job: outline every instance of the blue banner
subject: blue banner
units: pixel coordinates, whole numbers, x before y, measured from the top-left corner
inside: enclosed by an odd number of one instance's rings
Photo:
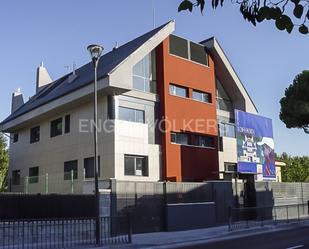
[[[237,150],[238,172],[241,173],[252,173],[256,174],[256,180],[276,180],[275,160],[274,145],[272,124],[272,120],[268,118],[257,115],[244,112],[239,110],[235,110],[235,116],[237,140]]]

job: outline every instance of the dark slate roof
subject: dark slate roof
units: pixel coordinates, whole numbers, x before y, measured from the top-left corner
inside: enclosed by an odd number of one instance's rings
[[[28,112],[49,102],[72,92],[89,84],[93,81],[93,66],[91,61],[89,63],[77,69],[75,73],[79,76],[71,83],[69,83],[68,80],[70,74],[65,75],[44,88],[31,98],[23,105],[19,108],[13,113],[0,123],[2,124],[6,123]],[[100,60],[98,67],[98,79],[105,77],[105,76],[115,68],[131,54],[135,51],[154,35],[166,26],[169,22],[123,45],[116,49],[104,54]]]

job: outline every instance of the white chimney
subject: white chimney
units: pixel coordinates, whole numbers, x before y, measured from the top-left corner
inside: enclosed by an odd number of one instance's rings
[[[15,112],[16,110],[24,104],[23,96],[20,90],[20,88],[18,88],[17,91],[13,92],[12,97],[11,109],[11,113]]]
[[[51,83],[52,81],[52,80],[46,68],[44,66],[42,61],[40,65],[37,69],[36,82],[36,93],[43,87]]]

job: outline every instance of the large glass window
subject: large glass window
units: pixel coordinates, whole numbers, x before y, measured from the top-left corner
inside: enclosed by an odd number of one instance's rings
[[[12,184],[15,185],[20,185],[20,181],[21,177],[20,174],[20,170],[13,170],[12,173]]]
[[[169,89],[170,94],[173,95],[183,97],[188,97],[188,89],[184,87],[177,86],[173,84],[170,84]]]
[[[193,90],[192,97],[194,100],[198,100],[198,101],[210,103],[212,102],[211,95],[212,94],[204,92]]]
[[[189,41],[180,37],[178,37],[174,35],[170,35],[169,40],[169,48],[170,54],[178,56],[206,66],[208,66],[208,55],[205,49],[205,47],[200,44]]]
[[[219,123],[219,133],[221,137],[228,137],[235,138],[236,136],[235,126],[234,124],[224,123],[220,122],[222,123]]]
[[[124,107],[119,107],[119,119],[122,120],[128,121],[132,122],[145,123],[145,118],[144,111],[130,108]]]
[[[207,66],[208,64],[208,57],[206,52],[204,46],[201,45],[196,43],[190,42],[190,56],[191,60],[196,62]]]
[[[91,158],[86,158],[85,157],[84,162],[85,178],[94,178],[95,173],[94,164],[94,157],[89,157]],[[100,156],[98,156],[98,176],[100,176]]]
[[[55,120],[51,121],[50,126],[50,136],[53,137],[57,136],[62,135],[62,118],[62,117]]]
[[[125,155],[124,158],[124,173],[125,175],[134,176],[148,176],[148,157],[144,156]]]
[[[39,141],[40,139],[40,126],[36,126],[38,127],[34,127],[30,129],[30,143],[35,143]]]
[[[71,180],[72,178],[72,173],[73,175],[73,179],[77,179],[78,177],[78,162],[77,160],[74,160],[70,161],[64,162],[64,180]]]
[[[187,145],[189,144],[188,134],[182,133],[171,132],[171,142],[174,143],[178,144]]]
[[[146,92],[156,93],[156,62],[155,51],[154,51],[147,55],[139,62],[133,67],[133,89],[134,89]]]
[[[29,168],[29,183],[38,183],[39,181],[39,167],[31,167],[33,168]]]
[[[232,102],[229,96],[223,87],[220,81],[217,78],[216,83],[217,92],[216,90],[217,105],[217,109],[226,111],[231,112],[233,112],[233,107]]]
[[[171,54],[187,59],[189,58],[188,53],[188,41],[185,39],[172,35],[170,35],[169,40],[169,44],[170,54]]]

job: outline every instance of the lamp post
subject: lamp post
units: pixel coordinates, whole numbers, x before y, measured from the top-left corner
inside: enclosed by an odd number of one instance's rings
[[[99,245],[100,243],[100,205],[98,181],[98,132],[97,128],[98,122],[98,110],[97,89],[97,69],[98,65],[103,49],[103,47],[99,45],[90,45],[86,48],[89,52],[94,66],[94,122],[93,126],[94,130],[94,170],[95,192],[95,203],[96,225],[96,244]]]

